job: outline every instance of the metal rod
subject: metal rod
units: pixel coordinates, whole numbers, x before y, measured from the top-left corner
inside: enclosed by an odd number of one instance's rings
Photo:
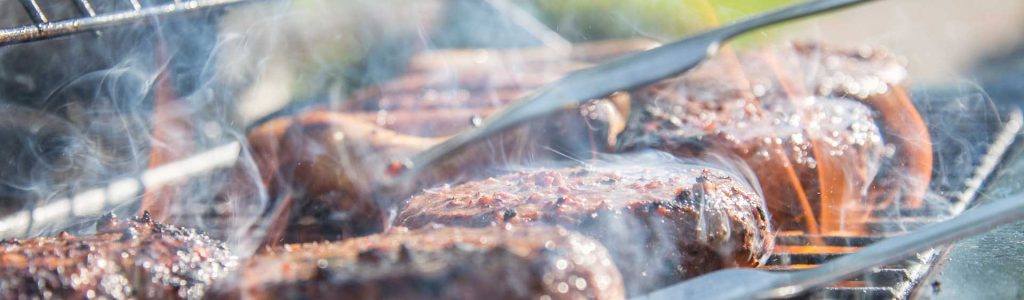
[[[118,25],[144,21],[153,17],[198,11],[223,6],[248,2],[253,0],[195,0],[166,4],[143,8],[137,10],[107,14],[103,14],[92,17],[65,20],[37,25],[28,25],[20,27],[4,29],[0,30],[0,46],[23,42],[42,40],[76,33],[100,29]],[[22,0],[26,2],[35,0]]]
[[[956,195],[955,200],[955,205],[951,208],[953,214],[958,214],[964,211],[968,206],[976,204],[976,199],[977,193],[989,175],[993,173],[1013,142],[1024,126],[1024,113],[1018,109],[1014,109],[1009,113],[1007,121],[1004,128],[996,137],[989,147],[987,155],[983,156],[982,160],[979,167],[975,169],[974,175],[965,182],[965,189]]]
[[[93,17],[97,15],[89,0],[78,0],[74,2],[79,9],[79,11],[89,17]]]
[[[232,166],[239,157],[242,145],[238,142],[232,142],[181,160],[148,170],[138,176],[122,178],[114,181],[106,186],[82,192],[66,198],[52,201],[44,205],[0,218],[0,239],[31,236],[50,228],[61,228],[67,226],[69,222],[84,217],[98,217],[120,206],[138,201],[139,195],[147,189],[153,189],[187,180],[197,175],[207,173],[213,170]]]
[[[141,3],[137,0],[128,0],[132,7],[135,11],[138,11],[142,9],[142,7]]]
[[[978,203],[978,191],[982,183],[994,175],[996,169],[1016,137],[1024,127],[1024,115],[1018,108],[1009,113],[1009,119],[990,145],[980,164],[975,170],[974,175],[965,182],[965,189],[954,198],[954,205],[951,210],[956,222],[945,222],[934,224],[906,235],[915,242],[899,242],[902,238],[884,240],[821,265],[821,267],[809,270],[793,280],[803,282],[787,289],[778,291],[776,296],[804,291],[812,287],[839,280],[861,272],[875,266],[897,261],[901,258],[887,258],[888,253],[904,253],[904,257],[912,255],[922,248],[930,248],[922,246],[912,249],[908,245],[944,244],[982,232],[999,224],[1004,219],[1011,220],[1019,217],[1000,215],[999,211],[1018,210],[1017,216],[1024,215],[1024,203],[1020,199],[1024,194],[1012,195],[1005,200],[995,201],[992,206],[972,212],[964,213],[968,206]],[[952,232],[953,228],[970,229],[961,233],[947,234],[942,232]]]
[[[700,33],[663,46],[617,59],[598,66],[576,71],[517,100],[491,116],[479,127],[463,131],[411,158],[412,166],[383,184],[379,190],[399,190],[420,173],[433,167],[447,157],[473,143],[526,122],[549,115],[565,108],[574,107],[587,100],[603,97],[618,91],[626,90],[680,74],[694,67],[716,51],[722,42],[745,32],[782,22],[868,2],[874,0],[816,0],[793,5],[767,13],[751,17],[735,23]]]
[[[790,285],[766,292],[762,298],[790,297],[811,287],[821,286],[859,273],[878,265],[895,262],[922,251],[987,231],[999,225],[1017,221],[1024,217],[1024,193],[1020,193],[992,203],[977,207],[949,220],[926,226],[901,236],[883,240],[854,252],[830,261],[813,269],[792,273]]]
[[[25,9],[32,21],[36,24],[41,24],[48,23],[48,19],[37,2],[36,0],[20,0],[21,4]]]

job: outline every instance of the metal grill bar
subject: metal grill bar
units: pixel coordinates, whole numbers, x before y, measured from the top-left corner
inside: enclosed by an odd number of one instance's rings
[[[137,11],[142,9],[142,7],[141,3],[137,0],[129,0],[129,2],[134,10]]]
[[[182,180],[211,169],[229,166],[237,157],[240,145],[232,143],[182,161],[149,171],[142,175],[117,181],[107,187],[91,190],[30,211],[23,212],[0,220],[0,236],[30,236],[35,228],[83,216],[97,216],[114,206],[137,200],[137,195],[144,189]],[[144,7],[139,0],[126,0],[132,7],[126,11],[98,14],[90,0],[70,0],[78,7],[81,17],[51,23],[36,0],[19,0],[34,23],[14,28],[0,29],[0,46],[52,38],[70,34],[141,22],[154,17],[190,12],[247,2],[253,0],[175,0],[171,3]],[[841,256],[883,238],[888,234],[896,234],[914,227],[939,220],[931,210],[902,210],[894,215],[884,212],[874,215],[869,227],[878,234],[865,236],[817,236],[793,233],[780,234],[776,244],[784,246],[808,245],[812,240],[824,240],[834,251],[815,253],[781,251],[772,256],[765,268],[782,272],[813,266],[835,257]],[[809,296],[813,299],[900,299],[905,298],[936,259],[942,250],[933,250],[906,261],[881,267],[868,273],[820,290]],[[967,183],[967,188],[952,202],[957,205],[951,210],[958,212],[969,203],[984,177],[992,172],[995,162],[1003,153],[989,154],[993,159],[978,167],[978,174]],[[1019,113],[1015,125],[1004,128],[1010,135],[1001,135],[1005,142],[995,141],[990,150],[1006,149],[1020,127]],[[548,38],[557,42],[551,44],[560,44],[554,36]],[[791,246],[790,251],[799,249]],[[503,1],[491,1],[499,4]],[[531,30],[536,33],[543,30]]]
[[[78,7],[81,13],[88,17],[92,17],[96,16],[96,11],[88,0],[79,0],[75,1],[76,6]]]
[[[29,16],[35,24],[39,24],[48,23],[48,20],[46,16],[39,5],[36,0],[20,0],[21,3],[25,9]]]
[[[994,172],[998,163],[1012,143],[1024,124],[1024,115],[1018,110],[1012,110],[1008,121],[989,144],[986,154],[975,170],[974,175],[966,181],[961,192],[952,197],[951,206],[945,211],[919,209],[875,211],[868,223],[872,235],[856,236],[831,236],[811,235],[801,232],[781,232],[776,239],[776,251],[769,259],[764,269],[780,272],[787,272],[814,267],[819,264],[855,251],[888,236],[897,235],[924,225],[941,221],[950,216],[961,213],[973,200],[983,182]],[[930,250],[904,261],[879,267],[869,272],[811,293],[807,298],[812,299],[907,299],[922,279],[934,266],[936,261],[947,248]],[[825,245],[809,246],[813,240],[823,241]]]
[[[239,142],[232,142],[211,149],[187,158],[152,169],[136,176],[125,177],[114,181],[107,186],[85,191],[64,199],[57,199],[47,204],[0,218],[0,239],[31,236],[39,233],[47,228],[61,228],[69,226],[69,222],[83,218],[101,216],[119,206],[128,204],[139,199],[139,195],[147,189],[155,189],[168,185],[185,181],[196,176],[215,170],[229,167],[236,162],[242,147]]]
[[[35,24],[12,28],[0,29],[0,46],[52,38],[77,33],[90,31],[144,21],[151,18],[200,11],[222,7],[229,5],[249,2],[254,0],[206,0],[176,1],[172,3],[145,7],[137,0],[130,0],[133,10],[110,13],[98,14],[88,0],[76,0],[75,3],[83,13],[82,17],[50,22],[40,8],[36,0],[21,0],[23,5]]]

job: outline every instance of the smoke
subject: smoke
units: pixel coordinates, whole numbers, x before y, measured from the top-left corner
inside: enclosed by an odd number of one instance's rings
[[[144,202],[154,209],[164,209],[163,221],[199,229],[228,240],[239,253],[252,253],[270,230],[268,219],[281,200],[269,189],[258,159],[247,146],[246,131],[268,118],[314,108],[350,109],[353,100],[365,100],[350,119],[432,142],[470,126],[500,105],[570,70],[597,63],[614,55],[583,53],[560,36],[575,41],[643,35],[666,39],[700,26],[675,1],[654,3],[634,11],[606,2],[584,8],[548,3],[527,4],[525,11],[502,1],[346,1],[309,0],[256,3],[220,11],[167,19],[152,19],[150,23],[0,48],[0,137],[9,142],[0,152],[0,214],[16,216],[30,229],[0,228],[5,236],[35,236],[69,228],[88,233],[90,222],[103,211],[114,210],[123,215],[135,214]],[[467,159],[449,164],[467,163],[472,172],[443,172],[427,186],[458,182],[511,171],[556,159],[568,161],[617,160],[599,153],[614,148],[633,99],[602,99],[578,110],[493,138],[466,152]],[[963,89],[915,91],[912,96],[928,122],[936,155],[932,189],[925,196],[929,204],[942,206],[971,174],[969,167],[977,164],[1001,121],[984,92],[965,83]],[[360,186],[374,186],[365,170],[401,157],[384,156],[371,146],[356,152],[340,146],[329,150],[340,159],[343,176],[360,179]],[[877,128],[854,122],[858,117],[834,121],[795,113],[802,105],[774,111],[783,121],[802,118],[823,124],[821,140],[830,145],[857,145],[857,140],[835,141],[827,134],[836,129],[861,128],[862,137],[870,137]],[[845,198],[863,196],[868,183],[887,167],[874,164],[881,153],[869,148],[869,163],[843,174]],[[751,167],[728,155],[711,153],[699,159],[745,179],[755,190],[761,187]],[[849,101],[824,97],[802,99],[833,115],[861,116],[873,113]],[[0,22],[6,27],[29,23],[14,1],[0,2]],[[742,124],[738,140],[764,135],[765,124]],[[73,6],[51,4],[46,9],[54,20],[73,15]],[[423,125],[431,119],[427,109],[455,111],[437,125]],[[799,77],[813,87],[825,75],[813,67]],[[202,154],[221,159],[171,166],[174,161]],[[714,98],[719,89],[675,91],[701,98]],[[94,199],[104,207],[84,209],[68,201],[75,199]],[[610,17],[609,28],[584,27],[588,19]],[[125,8],[127,3],[97,3],[99,13]],[[779,126],[779,135],[798,136],[803,128]],[[838,157],[857,149],[838,147],[827,154]],[[449,48],[498,48],[503,50],[458,52]],[[624,47],[639,51],[654,44],[644,41]],[[640,12],[665,7],[655,18]],[[412,82],[413,91],[403,90],[402,83]],[[529,12],[541,15],[541,21],[530,19]],[[241,149],[233,155],[220,155],[232,149]]]
[[[91,232],[91,220],[111,210],[123,215],[135,215],[144,192],[153,195],[164,194],[159,185],[181,182],[181,177],[166,171],[145,175],[145,170],[222,145],[229,140],[223,131],[231,131],[224,113],[226,105],[211,86],[211,50],[216,44],[212,13],[157,19],[142,23],[43,41],[0,47],[0,98],[5,116],[2,137],[12,147],[4,147],[4,165],[0,178],[0,199],[5,205],[2,231],[5,237],[27,237],[67,229],[80,233]],[[16,1],[5,1],[0,18],[7,28],[30,24]],[[42,8],[51,21],[80,16],[72,2],[47,4]],[[130,8],[127,2],[94,3],[96,12],[102,14]],[[169,121],[193,125],[180,127],[163,125]],[[150,159],[159,153],[164,156],[158,161]],[[199,193],[194,198],[208,197],[209,193]],[[187,137],[190,148],[181,147]]]
[[[679,158],[663,152],[640,151],[627,154],[602,154],[593,159],[577,161],[532,161],[525,165],[509,166],[497,177],[429,189],[411,199],[395,221],[396,226],[418,227],[433,223],[457,226],[531,226],[539,224],[559,225],[595,237],[607,247],[626,278],[627,288],[633,295],[685,277],[701,274],[720,267],[738,265],[747,266],[764,260],[772,245],[764,200],[741,174],[750,172],[734,158],[723,157],[719,160],[699,158]]]

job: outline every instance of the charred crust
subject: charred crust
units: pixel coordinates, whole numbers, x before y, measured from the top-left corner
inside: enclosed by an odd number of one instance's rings
[[[511,220],[512,218],[516,217],[518,213],[517,213],[516,209],[512,208],[507,208],[503,213],[502,218],[503,216],[503,221],[507,222]]]
[[[759,256],[770,250],[770,245],[759,242],[773,238],[765,219],[756,215],[764,204],[751,187],[720,170],[682,164],[676,165],[655,164],[650,168],[626,164],[611,163],[597,166],[585,176],[575,177],[580,168],[544,169],[514,173],[493,179],[471,182],[451,187],[442,192],[414,196],[399,215],[416,217],[418,223],[435,223],[453,226],[501,226],[506,211],[514,208],[524,227],[540,225],[559,225],[598,238],[606,245],[616,245],[612,250],[613,258],[622,259],[615,262],[630,284],[630,291],[640,293],[676,281],[716,269],[701,266],[711,261],[714,266],[722,265],[723,261],[740,266],[755,266],[758,262],[743,258],[739,261],[731,254],[745,251]],[[509,192],[512,200],[478,207],[443,200],[455,195],[457,199],[471,198],[478,193],[489,194],[495,191]],[[695,226],[703,213],[714,213],[717,221],[728,222],[733,231],[725,231],[714,225],[709,232],[695,232]],[[528,185],[508,191],[509,184],[536,182],[539,177],[559,177],[568,178],[562,186]],[[672,266],[651,262],[638,264],[631,261],[637,251],[650,253],[673,262]],[[421,227],[400,216],[398,226]],[[476,218],[487,218],[487,222],[478,222]],[[639,230],[619,230],[632,227]]]
[[[398,258],[398,262],[409,263],[413,262],[413,252],[407,244],[403,242],[399,244]]]
[[[140,221],[145,223],[149,223],[152,224],[153,222],[151,215],[149,211],[144,211],[142,216],[141,217]]]
[[[681,188],[680,188],[676,190],[676,191],[674,200],[681,203],[687,203],[687,202],[692,200],[693,199],[693,195],[689,190]]]
[[[116,231],[121,225],[120,221],[112,211],[102,216],[96,223],[96,232],[112,232]]]
[[[123,242],[135,240],[136,239],[140,236],[140,232],[139,231],[136,227],[132,226],[129,226],[123,229],[119,240]]]
[[[0,263],[0,291],[0,299],[56,298],[79,298],[89,292],[98,298],[117,299],[156,298],[160,299],[201,298],[207,287],[234,267],[235,259],[222,243],[194,231],[152,222],[143,223],[140,217],[123,220],[108,215],[97,222],[98,229],[106,230],[94,235],[73,236],[66,232],[56,236],[29,239],[27,243],[0,243],[0,261],[14,260],[14,264]]]
[[[387,253],[380,249],[376,248],[372,248],[358,253],[357,256],[359,261],[364,262],[375,263],[379,263],[387,259]]]

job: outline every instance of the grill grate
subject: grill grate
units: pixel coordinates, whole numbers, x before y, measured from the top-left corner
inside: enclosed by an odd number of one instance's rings
[[[919,209],[898,209],[875,211],[868,221],[869,235],[831,236],[815,236],[800,232],[780,232],[776,239],[776,250],[762,268],[779,272],[785,272],[808,268],[852,252],[886,237],[895,236],[928,224],[940,221],[960,213],[971,204],[982,183],[996,170],[996,166],[1021,130],[1023,118],[1020,110],[1012,110],[1008,119],[991,139],[984,142],[988,146],[983,157],[977,161],[974,173],[952,196],[950,205],[941,208]],[[931,270],[948,247],[928,250],[902,262],[877,267],[867,273],[812,292],[804,297],[812,299],[908,299],[922,280]],[[807,246],[816,240],[824,242],[822,246]]]
[[[1015,111],[1010,121],[1001,127],[996,137],[981,143],[988,146],[984,161],[976,162],[977,171],[969,178],[947,178],[953,182],[960,182],[964,185],[955,188],[962,192],[947,198],[953,199],[952,206],[938,212],[931,210],[901,210],[876,212],[868,222],[872,234],[860,236],[813,236],[800,232],[782,232],[777,237],[778,249],[769,259],[765,269],[782,272],[812,267],[826,261],[846,254],[884,238],[896,235],[959,213],[969,204],[980,185],[994,170],[994,165],[1010,145],[1021,126],[1021,114]],[[89,0],[65,0],[67,5],[74,5],[75,15],[69,18],[53,17],[38,0],[19,0],[31,23],[8,28],[0,28],[0,46],[29,42],[143,22],[159,17],[210,10],[256,0],[112,0],[122,5],[120,9],[105,9],[94,4]],[[120,180],[109,186],[85,193],[81,196],[58,201],[44,208],[0,219],[0,237],[26,235],[34,226],[45,225],[47,220],[68,219],[48,216],[88,216],[88,213],[76,211],[78,207],[103,207],[100,211],[90,212],[98,215],[113,205],[138,200],[135,196],[143,187],[150,188],[173,181],[182,180],[210,170],[196,166],[203,165],[209,168],[221,168],[234,162],[239,151],[236,142],[152,172],[174,173],[178,177],[161,179],[155,184],[146,182],[145,176]],[[933,249],[902,262],[878,267],[869,272],[812,292],[808,297],[814,299],[907,299],[921,280],[933,267],[945,249]],[[556,35],[535,26],[525,26],[545,44],[559,45],[565,43]],[[816,240],[824,241],[826,247],[813,248],[805,246]],[[513,20],[524,24],[522,15],[517,15]],[[504,1],[492,0],[485,2],[500,5]],[[171,172],[167,170],[178,168],[188,172]],[[220,164],[209,165],[210,160]],[[963,132],[987,132],[983,130]]]
[[[255,0],[162,0],[141,2],[140,0],[119,0],[125,1],[128,7],[103,11],[88,0],[67,0],[69,4],[73,4],[78,12],[73,17],[59,20],[52,20],[44,7],[36,0],[19,0],[32,23],[8,28],[0,29],[0,46],[27,42],[47,39],[77,33],[94,31],[107,28],[142,22],[153,18],[214,9],[230,5],[254,1]]]

